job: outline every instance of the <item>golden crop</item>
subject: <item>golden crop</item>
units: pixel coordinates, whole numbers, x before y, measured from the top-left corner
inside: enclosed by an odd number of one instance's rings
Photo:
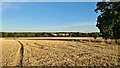
[[[118,47],[120,47],[116,44],[112,44],[100,43],[85,41],[87,42],[77,41],[73,41],[55,40],[33,40],[15,39],[17,40],[11,39],[2,39],[2,66],[21,66],[19,65],[26,66],[101,66],[101,65],[105,66],[118,65]],[[18,41],[20,41],[22,43],[23,47],[23,49],[21,45]]]

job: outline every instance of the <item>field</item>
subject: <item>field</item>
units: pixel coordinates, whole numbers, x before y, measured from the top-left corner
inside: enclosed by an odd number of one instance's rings
[[[118,44],[107,44],[104,42],[90,42],[92,41],[88,39],[95,39],[93,38],[59,38],[60,37],[54,38],[44,38],[45,37],[41,38],[8,38],[4,38],[0,39],[1,41],[2,39],[2,66],[114,66],[119,65],[118,60],[119,56],[120,56],[118,48],[120,47]],[[100,38],[99,40],[101,41],[102,39]],[[81,39],[82,39],[82,41],[78,40]],[[75,39],[77,40],[72,40]]]

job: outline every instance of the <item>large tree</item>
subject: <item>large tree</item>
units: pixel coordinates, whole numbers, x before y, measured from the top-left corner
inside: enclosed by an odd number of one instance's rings
[[[97,24],[96,25],[99,29],[103,36],[103,38],[107,39],[108,38],[112,38],[116,39],[120,38],[120,2],[98,2],[97,5],[97,9],[96,7],[95,11],[97,14],[99,10],[100,14],[97,19]]]

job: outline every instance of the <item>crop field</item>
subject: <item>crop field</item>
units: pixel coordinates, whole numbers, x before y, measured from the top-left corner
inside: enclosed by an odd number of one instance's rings
[[[63,38],[59,40],[55,39],[50,39],[46,38],[38,39],[40,38],[35,39],[27,38],[19,38],[13,39],[7,38],[3,38],[1,39],[2,41],[2,66],[114,66],[119,65],[118,59],[119,61],[119,56],[120,56],[118,48],[120,47],[118,44],[107,44],[103,42],[99,42],[81,41],[66,40],[62,40]]]

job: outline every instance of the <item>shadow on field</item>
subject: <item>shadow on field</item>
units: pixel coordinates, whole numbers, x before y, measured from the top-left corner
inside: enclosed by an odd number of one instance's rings
[[[80,42],[82,40],[78,39],[18,39],[21,40],[51,40],[64,41],[76,41]]]

